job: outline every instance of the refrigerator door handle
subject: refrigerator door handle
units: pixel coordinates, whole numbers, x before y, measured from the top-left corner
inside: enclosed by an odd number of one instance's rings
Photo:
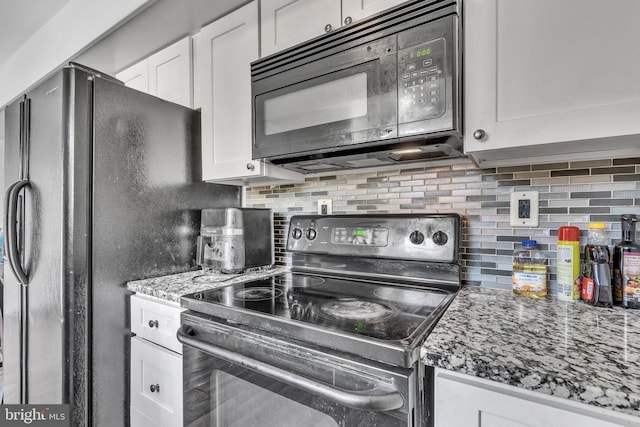
[[[7,261],[10,268],[14,275],[17,277],[14,266],[14,261],[11,255],[10,248],[16,243],[11,240],[14,236],[9,232],[11,224],[15,224],[15,216],[10,218],[9,212],[10,200],[10,195],[13,189],[20,181],[15,182],[9,186],[5,194],[4,205],[4,222],[3,227],[5,234],[3,244],[3,250],[4,256]]]
[[[17,243],[17,237],[18,233],[17,224],[18,195],[22,189],[30,185],[30,180],[21,180],[14,183],[8,188],[5,199],[5,223],[6,237],[4,246],[6,256],[10,267],[13,273],[22,285],[26,286],[28,283],[28,276],[25,272],[22,266]]]

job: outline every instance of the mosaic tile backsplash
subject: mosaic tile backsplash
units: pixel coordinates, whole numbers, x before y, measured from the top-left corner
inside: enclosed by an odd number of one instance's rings
[[[463,279],[467,284],[503,288],[511,288],[512,253],[523,239],[535,239],[548,258],[550,290],[554,293],[556,284],[555,278],[557,230],[561,225],[575,225],[581,229],[581,245],[586,244],[589,221],[604,222],[612,246],[621,238],[620,214],[635,214],[640,216],[640,158],[631,158],[482,169],[469,162],[445,166],[408,167],[396,170],[316,177],[307,177],[304,183],[247,188],[245,199],[245,206],[272,208],[275,217],[276,259],[277,264],[288,265],[289,259],[284,248],[290,217],[297,214],[313,214],[317,212],[317,199],[332,198],[333,214],[370,213],[459,213],[463,219],[462,265]],[[539,191],[539,226],[535,228],[512,227],[509,223],[510,194],[514,191]]]

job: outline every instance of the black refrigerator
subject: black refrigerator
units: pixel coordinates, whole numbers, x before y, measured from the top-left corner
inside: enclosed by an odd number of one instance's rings
[[[5,109],[5,190],[4,211],[5,257],[3,360],[5,404],[70,404],[72,425],[128,426],[129,400],[129,308],[126,281],[195,269],[195,240],[199,232],[200,208],[241,205],[240,187],[201,183],[200,113],[126,87],[118,80],[76,64],[71,64]]]

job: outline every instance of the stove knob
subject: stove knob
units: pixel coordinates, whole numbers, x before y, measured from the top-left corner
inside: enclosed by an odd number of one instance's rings
[[[442,231],[438,231],[432,235],[432,241],[437,245],[443,245],[447,243],[448,239],[448,235]]]
[[[425,235],[421,232],[416,230],[417,231],[412,232],[409,237],[411,242],[412,243],[417,245],[419,244],[423,244]]]
[[[306,238],[310,240],[314,240],[316,238],[317,234],[316,230],[312,228],[310,228],[306,230]]]
[[[292,231],[292,237],[297,240],[301,238],[302,236],[302,231],[301,229],[296,227]]]

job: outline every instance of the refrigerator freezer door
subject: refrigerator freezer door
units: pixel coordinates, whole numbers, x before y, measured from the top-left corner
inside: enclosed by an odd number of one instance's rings
[[[92,312],[93,421],[101,425],[122,425],[123,419],[116,409],[123,409],[123,396],[128,395],[128,390],[129,336],[128,301],[125,287],[126,281],[195,269],[195,241],[199,231],[201,208],[239,205],[239,188],[201,182],[200,114],[192,110],[102,79],[94,79],[94,104],[92,198],[91,208]]]

